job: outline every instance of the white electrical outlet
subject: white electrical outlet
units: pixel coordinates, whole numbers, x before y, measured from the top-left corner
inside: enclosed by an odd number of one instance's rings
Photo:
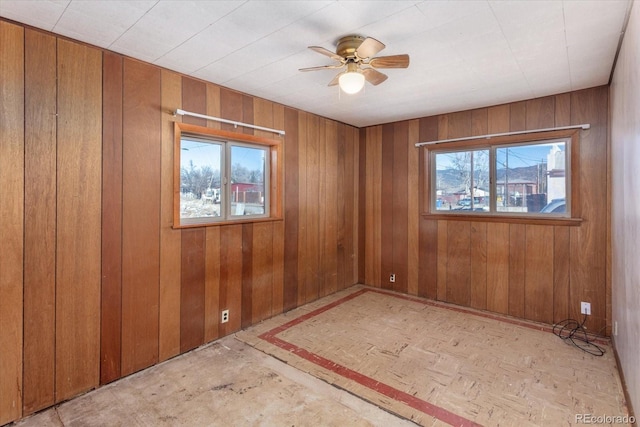
[[[391,283],[394,283],[396,279],[396,275],[392,273],[391,275],[390,273],[390,279],[389,279]]]
[[[613,335],[616,336],[618,335],[618,322],[616,321],[614,321],[613,328]]]
[[[223,310],[221,316],[221,323],[227,323],[229,320],[229,310],[227,309],[228,310]]]
[[[581,314],[587,315],[591,315],[591,307],[590,303],[586,302],[581,302]]]

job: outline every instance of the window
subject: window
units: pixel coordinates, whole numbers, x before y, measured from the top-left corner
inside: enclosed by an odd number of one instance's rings
[[[540,140],[521,140],[509,143],[502,139],[491,143],[451,144],[449,148],[438,148],[430,150],[430,212],[438,214],[464,214],[564,218],[571,218],[571,173],[570,164],[572,144],[572,136]]]
[[[180,227],[271,219],[276,219],[280,217],[281,192],[280,191],[281,171],[276,167],[280,153],[280,142],[255,136],[215,130],[176,122],[175,167],[174,226]]]

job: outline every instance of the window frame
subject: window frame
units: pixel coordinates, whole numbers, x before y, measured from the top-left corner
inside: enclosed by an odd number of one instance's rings
[[[264,137],[210,128],[186,123],[174,122],[174,171],[173,187],[174,191],[173,204],[173,222],[172,227],[178,229],[187,228],[217,226],[229,224],[236,224],[273,221],[282,220],[283,206],[283,141]],[[265,188],[265,213],[261,215],[230,215],[231,211],[230,195],[226,189],[227,185],[230,189],[230,177],[226,177],[229,183],[224,185],[225,190],[222,195],[220,208],[227,212],[227,217],[202,217],[203,221],[184,223],[180,215],[181,151],[181,142],[183,134],[202,140],[210,140],[212,144],[222,143],[221,168],[221,180],[226,172],[227,164],[230,160],[231,145],[264,147],[268,149],[268,160],[265,164],[265,174],[268,179],[268,188]]]
[[[421,210],[421,216],[428,219],[460,220],[550,225],[579,225],[582,221],[580,209],[580,194],[579,143],[580,129],[570,129],[493,137],[489,139],[480,139],[464,140],[424,146],[419,148],[423,151],[421,157],[424,165],[423,188],[424,197]],[[562,216],[555,214],[542,215],[533,213],[496,212],[495,204],[495,187],[496,165],[490,160],[491,212],[460,212],[436,211],[435,183],[432,156],[439,152],[468,151],[487,149],[491,152],[511,145],[516,146],[538,143],[555,140],[566,140],[568,153],[565,160],[567,165],[567,202],[568,215]]]

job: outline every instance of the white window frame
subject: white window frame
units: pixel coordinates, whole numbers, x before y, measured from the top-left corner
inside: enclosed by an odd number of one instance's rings
[[[209,128],[183,123],[175,122],[174,157],[174,171],[173,228],[183,228],[278,220],[282,220],[283,172],[283,160],[282,141],[263,137]],[[220,216],[206,216],[190,218],[181,218],[181,148],[183,138],[201,142],[221,145],[220,156],[221,165],[220,174]],[[242,215],[232,214],[231,205],[231,173],[233,160],[230,152],[234,146],[253,148],[264,150],[264,181],[262,185],[264,202],[262,213],[256,214],[251,213]]]
[[[578,170],[574,160],[578,158],[578,133],[574,131],[557,131],[552,134],[548,133],[543,133],[501,137],[486,141],[470,141],[446,143],[426,148],[427,152],[425,157],[428,183],[428,196],[425,200],[426,204],[426,210],[424,215],[448,217],[479,218],[502,218],[506,220],[510,218],[525,220],[557,220],[580,221],[577,202],[574,196],[579,193]],[[496,204],[497,172],[496,153],[498,149],[513,147],[553,143],[557,141],[563,142],[565,146],[565,213],[520,212],[498,211]],[[469,152],[479,150],[489,150],[490,185],[489,192],[489,211],[437,210],[436,205],[438,198],[436,190],[437,183],[435,158],[437,154],[460,152]]]

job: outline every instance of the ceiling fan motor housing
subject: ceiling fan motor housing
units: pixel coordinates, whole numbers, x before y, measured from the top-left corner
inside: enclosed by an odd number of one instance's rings
[[[337,44],[337,48],[336,53],[341,56],[348,59],[356,59],[356,51],[366,38],[356,35],[350,35],[340,38]]]

